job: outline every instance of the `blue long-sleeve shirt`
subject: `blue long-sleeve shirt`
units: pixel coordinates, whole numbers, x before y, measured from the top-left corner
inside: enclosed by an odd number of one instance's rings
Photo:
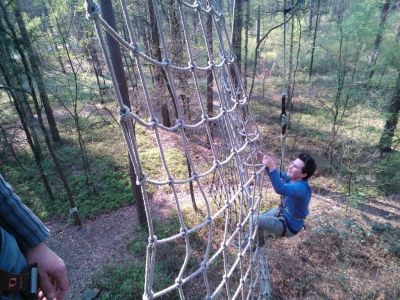
[[[13,191],[10,185],[5,181],[0,174],[0,226],[13,236],[16,240],[24,253],[46,240],[49,235],[49,231],[45,225],[34,215],[32,211],[23,204],[21,200]]]
[[[289,228],[292,232],[297,232],[301,230],[304,225],[304,220],[309,213],[308,207],[311,199],[311,189],[309,185],[307,180],[302,180],[291,182],[290,177],[285,173],[283,176],[283,180],[280,176],[280,172],[276,169],[271,172],[270,173],[267,169],[270,180],[275,191],[277,193],[284,196],[284,217],[287,224]]]

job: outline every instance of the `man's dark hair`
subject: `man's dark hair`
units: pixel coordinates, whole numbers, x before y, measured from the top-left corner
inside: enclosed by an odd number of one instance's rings
[[[305,180],[306,180],[313,175],[317,167],[317,166],[313,158],[307,153],[303,153],[299,154],[298,158],[304,162],[304,166],[302,169],[302,173],[306,173],[308,175],[302,179]]]

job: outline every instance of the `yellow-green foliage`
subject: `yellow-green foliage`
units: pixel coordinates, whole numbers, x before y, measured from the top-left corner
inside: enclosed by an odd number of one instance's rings
[[[136,129],[136,138],[138,146],[139,155],[142,166],[146,176],[152,179],[167,179],[166,172],[161,160],[160,151],[154,139],[149,131],[146,131],[141,127]],[[188,175],[186,159],[183,153],[176,149],[172,148],[164,148],[163,151],[167,166],[172,176],[177,179],[183,179],[188,177]]]
[[[167,149],[165,155],[167,163],[168,167],[169,165],[170,171],[172,176],[178,179],[183,179],[188,177],[188,169],[186,159],[184,155],[179,151],[175,149]]]

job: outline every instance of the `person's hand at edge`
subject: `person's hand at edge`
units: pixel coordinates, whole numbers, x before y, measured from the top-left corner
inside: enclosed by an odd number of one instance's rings
[[[265,154],[261,151],[257,151],[256,154],[256,156],[257,162],[261,163],[263,159],[264,155]]]
[[[46,244],[42,243],[34,248],[28,251],[26,257],[28,264],[38,263],[38,270],[41,277],[40,289],[43,293],[40,298],[50,300],[63,300],[65,296],[68,289],[68,284],[67,271],[63,260],[55,254],[52,250],[48,248]]]
[[[266,154],[261,151],[257,151],[256,156],[258,161],[262,162],[268,169],[269,173],[277,168],[274,159],[268,154]]]
[[[270,156],[266,154],[264,154],[262,162],[268,169],[270,173],[271,172],[273,171],[277,168],[274,160],[271,156]]]

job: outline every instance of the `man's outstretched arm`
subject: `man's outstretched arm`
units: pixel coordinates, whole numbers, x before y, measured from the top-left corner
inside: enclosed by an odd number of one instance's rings
[[[307,191],[303,184],[289,183],[285,183],[282,179],[275,163],[274,159],[268,155],[262,155],[262,163],[267,167],[267,171],[271,181],[273,187],[276,193],[281,195],[295,197],[299,197],[305,195]]]
[[[46,227],[35,215],[30,209],[26,207],[19,197],[14,193],[11,186],[5,181],[0,174],[0,225],[12,235],[14,236],[24,253],[45,241],[49,235],[49,231]]]
[[[269,172],[268,174],[275,192],[281,195],[295,197],[301,197],[306,195],[307,194],[307,190],[304,184],[298,183],[284,183],[281,178],[277,169],[273,169],[275,170]]]

